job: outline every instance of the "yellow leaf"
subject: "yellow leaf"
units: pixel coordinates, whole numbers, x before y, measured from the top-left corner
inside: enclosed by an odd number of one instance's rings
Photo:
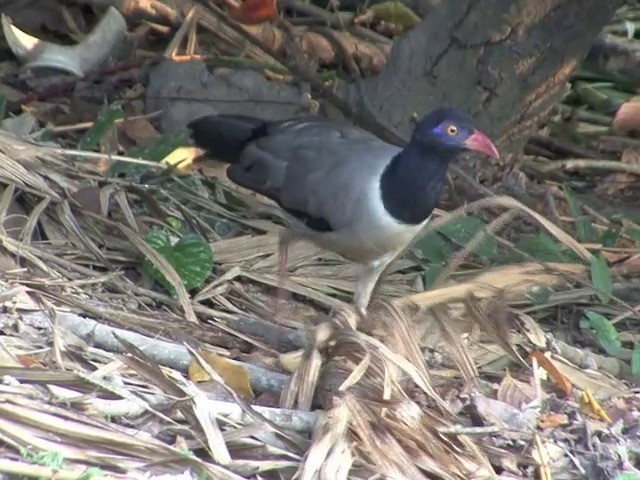
[[[246,400],[249,401],[253,399],[255,395],[251,388],[250,381],[250,377],[248,371],[242,366],[211,352],[201,352],[199,354],[208,365],[220,375],[226,384],[235,392]],[[210,376],[204,370],[194,358],[188,368],[188,376],[190,380],[197,383],[204,382],[211,380]]]
[[[581,411],[586,414],[596,418],[605,422],[609,424],[613,422],[607,413],[602,407],[597,400],[591,393],[588,388],[583,391],[580,400]]]
[[[178,171],[186,170],[192,163],[194,159],[200,155],[200,150],[194,147],[178,147],[165,157],[162,161],[162,163],[170,166],[175,166]]]

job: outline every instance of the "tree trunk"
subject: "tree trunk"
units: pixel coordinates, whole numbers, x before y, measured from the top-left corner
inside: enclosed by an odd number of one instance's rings
[[[340,93],[360,116],[371,116],[379,123],[389,127],[405,139],[411,130],[411,118],[414,113],[421,115],[435,106],[448,105],[464,109],[475,118],[480,128],[492,135],[505,159],[520,151],[529,136],[564,94],[568,77],[580,63],[595,38],[620,6],[624,5],[624,0],[443,0],[420,24],[395,42],[387,64],[381,73],[345,87]]]

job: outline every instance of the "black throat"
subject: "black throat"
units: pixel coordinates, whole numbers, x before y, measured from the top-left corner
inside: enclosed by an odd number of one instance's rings
[[[410,143],[392,159],[383,172],[380,181],[380,190],[383,204],[388,213],[401,223],[412,225],[418,225],[427,219],[437,205],[446,181],[447,168],[451,160],[459,153],[455,150],[438,147],[428,148]]]

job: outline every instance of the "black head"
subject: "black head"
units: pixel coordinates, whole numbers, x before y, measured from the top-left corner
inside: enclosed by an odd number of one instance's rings
[[[411,141],[429,149],[450,151],[456,153],[466,150],[473,150],[495,158],[499,157],[497,149],[487,136],[475,128],[473,121],[468,115],[454,108],[438,108],[425,116],[415,127]]]

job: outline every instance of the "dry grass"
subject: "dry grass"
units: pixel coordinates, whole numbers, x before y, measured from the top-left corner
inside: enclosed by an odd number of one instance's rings
[[[290,253],[291,272],[283,286],[295,295],[280,320],[271,319],[268,309],[272,288],[278,285],[276,248],[281,220],[271,204],[229,184],[224,177],[215,182],[202,176],[177,179],[160,189],[124,179],[103,177],[103,164],[118,160],[157,169],[157,163],[31,143],[0,131],[0,300],[1,346],[0,473],[37,477],[87,478],[107,474],[112,479],[185,472],[185,478],[299,478],[303,479],[428,478],[459,479],[495,478],[495,465],[515,475],[537,462],[551,470],[549,455],[556,443],[535,433],[542,418],[543,380],[535,353],[545,352],[547,361],[572,382],[567,402],[578,416],[571,393],[589,391],[601,399],[628,395],[626,362],[594,354],[547,337],[536,321],[557,315],[559,304],[586,305],[615,313],[619,319],[639,319],[638,309],[615,296],[639,274],[633,261],[613,268],[614,294],[606,306],[595,303],[589,263],[602,246],[585,246],[554,222],[508,196],[490,196],[447,214],[438,210],[425,235],[466,213],[486,214],[494,221],[456,253],[429,291],[422,287],[423,260],[413,251],[395,263],[381,285],[368,322],[359,325],[350,306],[355,267],[310,245],[297,244]],[[148,245],[144,237],[154,225],[168,226],[167,217],[177,217],[208,239],[215,257],[215,271],[206,284],[190,294],[169,262]],[[477,263],[470,254],[488,236],[505,246],[513,246],[509,233],[524,224],[546,232],[575,255],[575,263],[529,261],[501,266]],[[523,372],[536,392],[527,396],[519,383],[515,412],[534,419],[519,431],[497,413],[508,401],[490,409],[494,384],[507,368]],[[214,368],[202,357],[213,351],[223,360],[233,358],[246,369],[250,386],[240,389],[224,368]],[[139,265],[146,257],[178,288],[174,297],[139,276]],[[203,19],[226,41],[244,38],[216,16]],[[194,25],[192,11],[166,52],[173,52]],[[276,67],[273,58],[252,44],[247,55]],[[198,384],[190,373],[195,363],[213,380]],[[473,416],[462,410],[462,399],[479,410]],[[480,428],[476,426],[491,413],[497,415]]]
[[[487,308],[525,302],[532,288],[566,289],[588,278],[587,265],[526,263],[493,268],[425,292],[414,292],[409,259],[386,279],[381,293],[397,299],[373,304],[371,321],[355,330],[355,317],[346,303],[335,297],[352,289],[352,267],[304,245],[293,254],[294,269],[286,287],[313,304],[337,309],[308,328],[308,340],[304,349],[281,360],[293,374],[282,395],[281,408],[258,409],[226,386],[223,394],[207,392],[183,377],[177,365],[136,338],[83,332],[82,319],[72,322],[65,311],[99,318],[102,322],[151,337],[163,337],[202,348],[217,330],[260,346],[255,337],[233,329],[244,318],[265,315],[262,288],[275,285],[277,225],[227,210],[224,201],[215,202],[202,190],[185,189],[188,200],[177,189],[158,201],[156,207],[174,215],[179,207],[204,230],[212,232],[196,212],[206,210],[217,217],[260,232],[212,242],[217,267],[215,279],[193,298],[181,291],[174,299],[130,280],[122,273],[147,255],[170,274],[171,267],[141,239],[153,218],[145,217],[139,187],[121,180],[94,190],[102,214],[78,208],[68,194],[80,186],[93,184],[92,165],[53,149],[1,135],[0,151],[13,161],[0,163],[0,176],[7,185],[1,202],[6,213],[17,187],[28,192],[35,206],[18,231],[0,233],[2,260],[14,264],[2,276],[3,322],[18,326],[27,335],[3,337],[5,357],[0,373],[13,380],[3,386],[0,429],[7,459],[0,470],[38,476],[49,467],[18,462],[27,450],[55,453],[64,459],[59,475],[74,479],[84,464],[128,478],[146,472],[160,473],[188,469],[221,478],[248,478],[267,471],[298,472],[301,478],[368,478],[373,471],[395,478],[485,478],[492,475],[489,460],[498,450],[465,434],[465,429],[449,434],[461,418],[438,392],[453,375],[473,390],[488,352],[463,346],[459,336],[472,325],[480,324],[497,337],[477,339],[487,347],[501,337],[504,350],[493,350],[493,362],[507,353],[523,362],[513,346],[526,346],[528,340],[509,331]],[[522,210],[586,260],[591,253],[555,225],[508,197],[495,197],[466,206],[464,211],[489,207]],[[427,368],[420,348],[428,336],[428,344],[443,346],[444,368]],[[31,235],[36,224],[42,224],[51,240],[41,243]],[[325,409],[302,421],[314,404]],[[205,369],[224,386],[225,381],[205,363]],[[224,200],[230,192],[223,188],[214,194]],[[425,338],[417,334],[416,325],[429,333]],[[435,226],[460,213],[436,219]],[[49,336],[43,337],[34,330],[44,327]],[[229,347],[216,350],[228,357]],[[207,452],[194,458],[188,451]],[[290,412],[288,421],[277,412]],[[189,358],[198,353],[181,351]]]

